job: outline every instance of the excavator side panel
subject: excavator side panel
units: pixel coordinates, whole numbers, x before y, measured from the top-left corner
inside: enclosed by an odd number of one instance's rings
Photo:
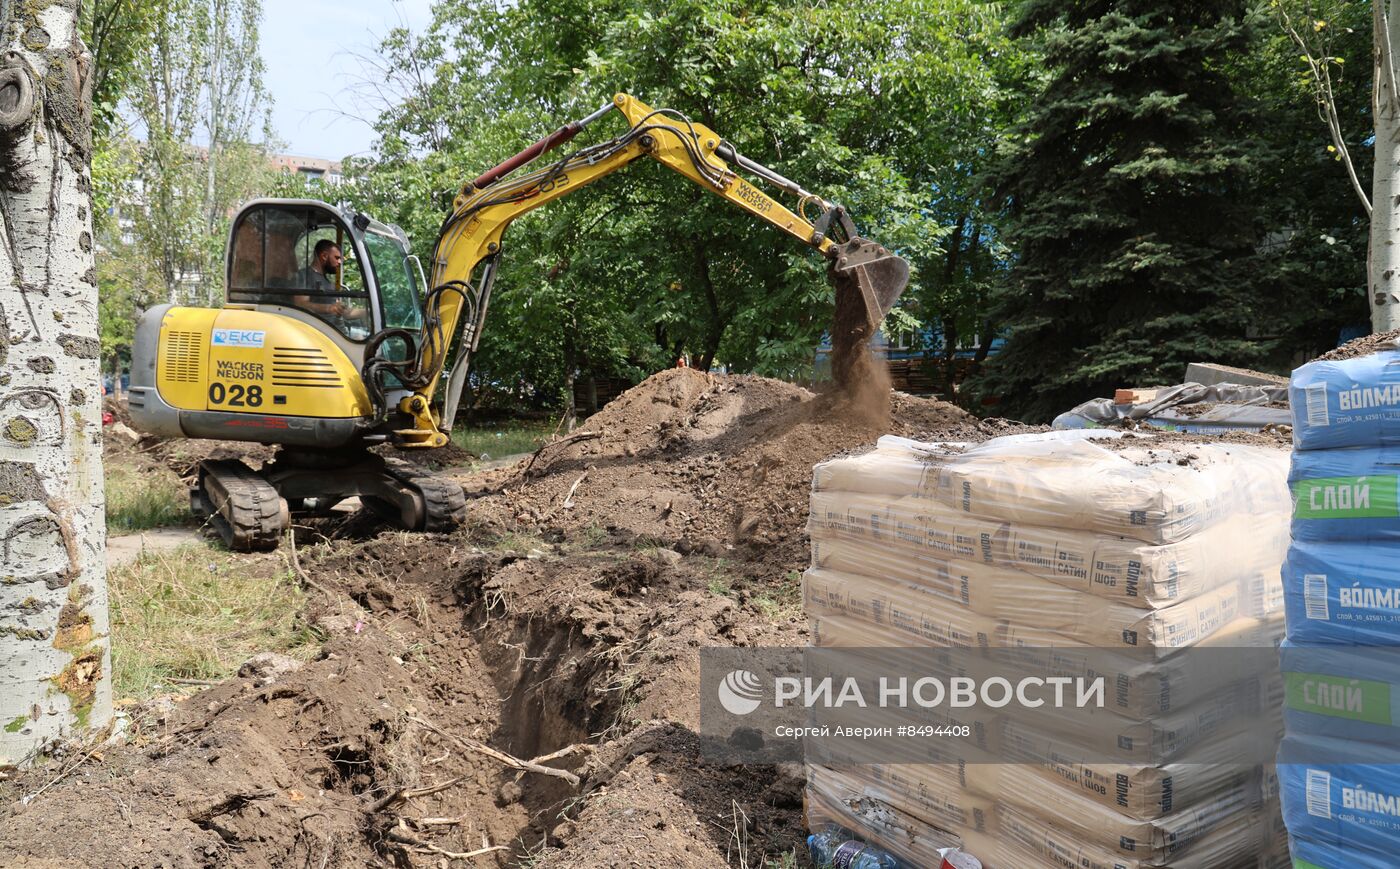
[[[140,430],[166,437],[208,438],[318,447],[335,447],[351,443],[371,416],[369,400],[357,368],[328,337],[307,323],[269,312],[233,308],[205,309],[159,306],[142,316],[133,347],[133,363],[129,405],[134,423]]]
[[[357,370],[335,343],[308,323],[265,312],[230,308],[208,309],[176,307],[166,310],[160,328],[156,368],[156,385],[164,402],[182,411],[207,411],[323,418],[360,418],[370,415],[370,404]]]
[[[172,407],[183,410],[206,410],[208,347],[218,309],[208,309],[177,307],[167,309],[161,324],[157,346],[153,348],[138,346],[135,351],[142,353],[155,349],[156,375],[155,385],[162,400]]]

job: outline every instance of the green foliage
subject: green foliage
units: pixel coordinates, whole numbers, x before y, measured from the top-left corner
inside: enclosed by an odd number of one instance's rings
[[[452,433],[453,442],[458,446],[478,456],[499,459],[506,456],[532,452],[545,442],[556,429],[555,422],[530,423],[518,420],[511,420],[498,425],[476,426],[458,426]]]
[[[1275,227],[1265,245],[1280,266],[1270,298],[1282,339],[1273,360],[1276,367],[1289,368],[1297,358],[1309,358],[1335,345],[1343,328],[1369,329],[1365,289],[1369,220],[1353,190],[1341,155],[1331,141],[1310,63],[1279,23],[1290,22],[1310,46],[1310,51],[1329,66],[1327,89],[1336,108],[1339,134],[1364,190],[1370,191],[1373,157],[1371,103],[1372,10],[1370,4],[1348,0],[1285,0],[1273,4],[1276,20],[1267,22],[1259,45],[1232,66],[1232,75],[1268,120],[1255,131],[1267,153],[1260,172],[1262,194]]]
[[[1002,35],[998,7],[971,0],[885,0],[853,6],[774,2],[666,3],[632,0],[500,3],[451,0],[436,5],[433,26],[420,37],[398,30],[385,40],[372,66],[376,90],[400,95],[381,107],[376,158],[349,166],[351,200],[405,227],[425,254],[458,185],[570,118],[582,117],[624,89],[654,106],[672,107],[717,130],[742,152],[850,209],[863,233],[902,251],[917,267],[910,317],[943,313],[979,319],[976,300],[960,286],[925,292],[924,276],[938,272],[950,213],[981,215],[974,161],[1006,100],[1000,82],[1014,73],[1020,58]],[[809,375],[813,350],[830,320],[832,295],[818,257],[661,167],[643,164],[519,221],[506,236],[505,262],[476,364],[476,383],[512,383],[558,390],[571,370],[636,377],[688,355],[703,368],[720,361],[734,370],[791,376]],[[620,118],[607,116],[584,135],[591,141],[621,131]]]
[[[143,201],[134,216],[136,244],[159,278],[169,300],[217,305],[222,298],[222,259],[230,210],[271,185],[266,143],[270,139],[269,98],[260,81],[263,67],[258,48],[261,0],[163,0],[155,17],[149,45],[136,62],[137,84],[128,95],[145,134],[136,168]],[[202,149],[193,145],[196,135],[206,143]],[[263,144],[253,143],[254,133],[261,133]]]
[[[99,310],[99,334],[103,364],[110,363],[113,373],[119,373],[123,367],[121,360],[129,355],[139,311],[154,301],[153,289],[160,284],[147,259],[124,239],[119,210],[123,200],[131,200],[138,145],[128,137],[114,133],[101,140],[94,153],[91,168],[93,187]]]
[[[119,106],[136,85],[138,61],[144,51],[150,50],[149,40],[164,7],[164,0],[90,0],[80,5],[80,25],[82,38],[91,55],[93,130],[95,144],[99,154],[107,138],[122,126]]]
[[[1270,154],[1258,139],[1261,117],[1231,75],[1231,62],[1257,45],[1245,2],[1185,5],[1147,0],[1101,0],[1067,3],[1033,0],[1014,29],[1042,45],[1051,78],[1003,142],[994,179],[1009,211],[1008,243],[1017,251],[1014,267],[999,294],[997,317],[1011,329],[1005,350],[990,361],[979,389],[1002,398],[1000,411],[1040,420],[1123,384],[1179,383],[1185,364],[1195,360],[1261,365],[1271,345],[1252,336],[1274,334],[1269,294],[1278,269],[1261,247],[1271,226],[1259,170]]]

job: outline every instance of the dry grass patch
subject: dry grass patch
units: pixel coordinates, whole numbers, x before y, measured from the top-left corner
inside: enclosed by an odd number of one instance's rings
[[[136,531],[191,523],[192,519],[189,509],[188,491],[182,481],[170,473],[155,472],[141,473],[130,467],[109,462],[105,468],[106,504],[107,528],[113,532]]]
[[[273,651],[308,660],[318,650],[318,638],[300,619],[304,593],[286,565],[269,556],[255,562],[199,543],[164,552],[145,551],[135,562],[112,571],[108,578],[111,604],[113,677],[116,696],[143,699],[178,688],[180,680],[220,680],[234,673],[239,665],[258,652]]]

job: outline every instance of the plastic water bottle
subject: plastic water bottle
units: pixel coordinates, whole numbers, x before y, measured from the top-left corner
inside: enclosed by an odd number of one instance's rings
[[[939,851],[941,858],[940,869],[982,869],[982,864],[977,858],[964,852],[959,848],[946,848]]]
[[[895,857],[876,847],[855,839],[844,829],[833,825],[809,836],[807,841],[813,862],[818,866],[836,869],[898,869],[899,864]]]

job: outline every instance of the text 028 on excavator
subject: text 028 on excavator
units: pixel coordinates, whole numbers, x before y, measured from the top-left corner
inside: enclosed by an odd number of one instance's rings
[[[143,314],[134,339],[130,411],[139,428],[159,436],[249,441],[281,447],[273,460],[256,470],[237,460],[203,461],[191,497],[193,511],[211,523],[234,550],[274,548],[295,514],[321,514],[349,496],[409,530],[446,530],[462,521],[467,510],[461,487],[401,460],[381,457],[368,448],[385,442],[404,450],[446,446],[471,358],[480,341],[507,226],[517,217],[648,156],[826,256],[839,310],[864,309],[832,342],[839,348],[855,346],[872,334],[906,286],[910,269],[904,259],[858,236],[846,211],[739,153],[713,131],[672,110],[654,110],[624,93],[592,114],[560,128],[462,187],[434,247],[428,282],[401,229],[318,201],[262,199],[247,204],[233,220],[226,259],[226,303],[221,309],[160,305]],[[615,109],[630,123],[623,134],[575,151],[543,167],[515,173]],[[797,198],[793,211],[736,174],[741,170]]]

